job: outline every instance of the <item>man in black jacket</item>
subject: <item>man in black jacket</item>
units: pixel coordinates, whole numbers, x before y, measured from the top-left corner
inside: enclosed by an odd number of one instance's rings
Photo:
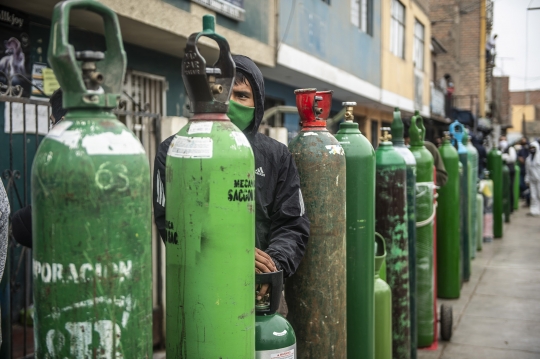
[[[262,120],[264,109],[263,105],[265,96],[264,82],[262,74],[252,60],[244,56],[233,56],[236,66],[236,76],[228,114],[232,121],[244,132],[252,147],[255,159],[256,197],[256,234],[255,243],[256,249],[255,268],[256,272],[271,272],[283,269],[285,279],[295,273],[304,255],[309,235],[309,222],[305,211],[297,168],[291,155],[286,146],[258,132],[258,128]],[[165,239],[165,165],[168,148],[175,135],[173,135],[160,144],[154,165],[154,211],[155,221],[162,239]]]

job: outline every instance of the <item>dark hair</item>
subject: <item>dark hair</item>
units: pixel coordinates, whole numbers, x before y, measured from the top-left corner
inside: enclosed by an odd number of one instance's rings
[[[252,86],[247,78],[242,72],[237,70],[236,73],[234,83],[234,85],[239,85],[244,84]]]
[[[60,88],[55,91],[54,92],[49,99],[49,102],[51,106],[51,113],[55,123],[59,121],[66,115],[67,111],[67,110],[63,108],[63,93],[61,88]]]

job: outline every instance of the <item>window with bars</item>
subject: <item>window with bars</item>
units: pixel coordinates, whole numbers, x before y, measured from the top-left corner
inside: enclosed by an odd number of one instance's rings
[[[424,53],[425,39],[424,41],[425,34],[424,25],[417,20],[415,20],[414,37],[414,42],[413,59],[415,68],[422,71],[424,70]]]
[[[405,58],[405,54],[404,50],[405,46],[405,6],[398,0],[392,0],[391,19],[391,30],[390,49],[393,54],[401,58]]]
[[[373,29],[372,22],[373,14],[372,16],[373,8],[373,0],[351,0],[351,22],[362,31],[370,35],[373,35]]]

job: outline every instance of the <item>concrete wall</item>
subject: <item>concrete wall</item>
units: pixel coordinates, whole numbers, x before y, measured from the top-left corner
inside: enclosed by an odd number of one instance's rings
[[[414,80],[415,71],[413,61],[414,27],[415,19],[424,25],[425,32],[424,37],[424,67],[423,71],[419,71],[423,78],[423,84],[422,105],[429,110],[430,100],[430,83],[432,67],[430,46],[431,40],[431,26],[429,17],[416,2],[411,0],[403,0],[402,3],[405,7],[406,24],[405,25],[405,58],[398,57],[391,53],[390,48],[391,4],[392,0],[383,0],[381,13],[382,19],[382,39],[381,43],[382,51],[382,89],[402,97],[406,101],[411,101],[414,103]],[[397,100],[394,106],[400,106]]]
[[[501,124],[511,124],[510,109],[510,100],[509,81],[509,77],[494,77],[491,82],[492,104],[492,116]]]
[[[363,32],[351,23],[351,0],[332,1],[330,6],[320,0],[306,0],[302,1],[280,1],[279,14],[279,39],[284,43],[358,77],[380,87],[381,80],[380,45],[381,14],[380,1],[373,1],[373,36],[369,35]]]
[[[535,120],[536,112],[537,112],[534,105],[511,105],[511,119],[513,127],[508,129],[507,133],[523,133],[523,127],[522,129],[523,119],[524,114],[526,122],[532,122]]]

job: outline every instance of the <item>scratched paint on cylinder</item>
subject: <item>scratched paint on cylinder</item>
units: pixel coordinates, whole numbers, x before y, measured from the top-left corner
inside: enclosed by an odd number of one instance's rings
[[[387,255],[386,260],[386,280],[392,291],[392,336],[393,358],[403,359],[409,359],[411,355],[410,342],[410,309],[409,286],[408,243],[406,177],[405,162],[392,147],[391,142],[382,142],[376,152],[376,232],[380,234],[385,238]]]

